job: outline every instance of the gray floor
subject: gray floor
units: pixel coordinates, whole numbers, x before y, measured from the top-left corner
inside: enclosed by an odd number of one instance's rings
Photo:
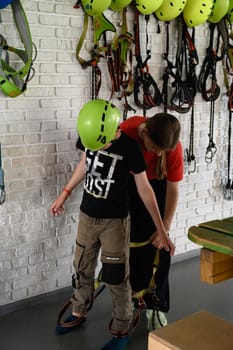
[[[70,296],[72,290],[68,288],[64,290],[7,307],[0,308],[0,348],[3,350],[13,350],[17,348],[28,350],[100,350],[101,346],[111,337],[108,331],[108,322],[111,317],[111,303],[109,295],[106,289],[96,300],[92,309],[89,313],[86,322],[76,330],[68,334],[58,337],[54,335],[53,331],[56,321],[58,311],[61,306]],[[219,283],[214,285],[210,285],[200,282],[199,273],[200,265],[198,256],[193,258],[172,264],[170,277],[171,291],[171,309],[168,316],[169,323],[200,310],[207,310],[227,320],[233,322],[233,302],[232,304],[233,279]],[[147,332],[146,328],[145,315],[143,314],[142,320],[134,332],[130,343],[127,348],[129,350],[147,350]]]

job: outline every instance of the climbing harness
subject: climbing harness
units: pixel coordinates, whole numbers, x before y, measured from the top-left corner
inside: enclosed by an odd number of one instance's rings
[[[85,318],[87,313],[93,306],[94,301],[103,291],[105,287],[105,283],[101,285],[101,270],[97,278],[94,283],[92,296],[91,297],[86,306],[86,310],[81,317],[76,317],[78,318],[70,322],[66,322],[62,320],[66,312],[72,305],[72,304],[71,300],[68,300],[62,307],[58,314],[57,325],[59,325],[65,328],[70,328],[74,327],[83,322]],[[74,277],[73,275],[72,281],[73,279],[72,284],[74,288],[75,286]]]
[[[176,55],[176,61],[174,65],[169,59],[169,22],[165,22],[167,35],[166,36],[166,51],[163,56],[167,63],[163,76],[163,81],[162,96],[165,112],[168,110],[173,110],[179,113],[187,113],[193,105],[195,96],[197,91],[197,79],[195,69],[198,63],[198,57],[194,42],[195,31],[193,30],[192,37],[189,33],[188,29],[181,16],[178,19],[178,43]]]
[[[36,48],[32,41],[30,30],[27,18],[23,8],[21,4],[20,0],[12,0],[10,5],[12,9],[14,20],[22,42],[25,49],[16,48],[8,45],[6,38],[2,35],[0,35],[0,87],[5,94],[10,97],[16,97],[20,95],[25,91],[27,87],[27,83],[33,78],[35,72],[32,66],[34,61],[36,57]],[[15,54],[23,63],[22,67],[18,69],[14,68],[10,62],[10,58],[11,54]],[[35,52],[34,58],[33,56],[33,47]]]
[[[220,94],[220,88],[217,83],[216,72],[216,66],[218,61],[223,60],[226,53],[228,45],[228,34],[225,19],[222,19],[218,24],[210,23],[209,27],[210,31],[210,35],[209,44],[206,55],[203,61],[198,80],[198,89],[202,96],[205,101],[210,102],[210,116],[209,131],[208,135],[209,139],[209,143],[206,150],[205,159],[206,163],[211,163],[217,151],[217,148],[213,139],[214,125],[214,118],[215,102],[218,98]],[[220,44],[220,39],[222,39],[223,45],[221,51],[218,57],[218,52]],[[217,38],[214,37],[215,29],[217,29]],[[216,48],[214,48],[214,41],[216,41]]]
[[[5,201],[6,196],[4,180],[4,172],[2,168],[2,164],[1,147],[1,143],[0,146],[0,205],[4,203]]]
[[[134,23],[135,45],[135,55],[137,64],[136,64],[134,72],[134,102],[138,107],[143,109],[143,115],[146,116],[146,110],[156,106],[160,106],[162,100],[160,91],[155,81],[149,71],[148,61],[151,57],[150,49],[149,51],[148,46],[148,39],[147,28],[149,16],[145,16],[146,22],[146,57],[144,61],[143,61],[141,53],[140,44],[140,36],[139,38],[140,30],[140,15],[139,10],[135,9]]]
[[[152,325],[153,329],[155,329],[154,318],[155,313],[161,327],[163,327],[163,323],[160,319],[159,310],[160,305],[160,301],[157,295],[156,294],[156,287],[154,278],[159,265],[159,250],[157,249],[154,260],[153,267],[153,271],[151,279],[148,288],[135,292],[133,291],[132,295],[132,299],[134,304],[135,309],[137,309],[139,315],[143,311],[141,310],[149,309],[153,310],[152,319]],[[151,244],[149,240],[144,242],[130,242],[130,248],[139,249],[144,246]],[[140,316],[138,316],[137,316],[139,319],[140,321]]]
[[[132,95],[133,89],[132,59],[133,55],[132,50],[133,38],[132,34],[128,31],[127,20],[127,11],[125,6],[119,13],[120,13],[122,19],[121,30],[119,34],[117,32],[114,36],[111,43],[107,43],[106,35],[104,35],[104,46],[107,48],[106,53],[106,60],[109,74],[111,82],[111,95],[110,99],[114,96],[118,98],[119,100],[124,99],[124,104],[123,119],[126,120],[128,111],[133,110],[136,112],[128,103],[128,96]]]
[[[106,51],[106,47],[99,47],[99,41],[101,37],[106,31],[110,31],[115,32],[116,30],[114,25],[107,19],[103,13],[97,16],[90,16],[84,11],[84,16],[83,29],[78,42],[76,49],[76,57],[80,64],[83,69],[86,69],[87,67],[91,67],[92,71],[91,75],[92,79],[91,88],[91,98],[94,99],[98,98],[99,93],[101,85],[101,71],[99,66],[99,62],[101,58],[103,58]],[[87,33],[89,18],[91,18],[92,25],[94,33],[93,43],[93,47],[90,53],[91,58],[88,60],[83,59],[80,55],[81,50]],[[75,4],[74,8],[80,8],[80,0]]]

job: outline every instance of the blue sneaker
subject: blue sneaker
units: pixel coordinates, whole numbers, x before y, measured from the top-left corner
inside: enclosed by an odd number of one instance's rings
[[[64,322],[60,323],[57,324],[54,331],[56,335],[62,335],[67,333],[71,331],[86,320],[86,319],[85,315],[81,317],[80,318],[71,314],[71,315],[66,318]],[[65,325],[66,324],[68,325]]]
[[[107,343],[100,349],[102,350],[121,350],[125,349],[125,348],[129,342],[130,338],[129,336],[124,336],[126,337],[119,337],[121,338],[114,337]]]

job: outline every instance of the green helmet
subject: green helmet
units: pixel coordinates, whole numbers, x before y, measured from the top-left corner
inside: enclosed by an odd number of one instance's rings
[[[187,0],[163,0],[162,4],[155,12],[157,18],[162,21],[169,21],[174,19],[180,15],[180,14],[183,10],[186,4]],[[198,0],[194,0],[196,1]]]
[[[83,106],[79,113],[77,120],[77,130],[83,144],[86,148],[94,151],[102,148],[114,139],[121,118],[121,114],[119,110],[111,102],[101,99],[96,99],[88,102]]]
[[[82,5],[84,10],[88,15],[93,16],[97,16],[101,15],[103,11],[104,11],[110,6],[111,2],[111,0],[81,0]]]
[[[160,7],[163,1],[164,0],[136,0],[136,6],[139,12],[146,15],[152,14],[154,12]]]
[[[227,13],[229,8],[230,2],[230,0],[215,0],[213,6],[211,13],[208,19],[209,22],[214,23],[218,23]]]
[[[187,0],[187,2],[183,11],[183,16],[186,23],[188,27],[193,27],[197,26],[206,22],[211,13],[213,5],[213,0],[194,0],[196,1],[191,0]]]
[[[230,22],[233,22],[233,0],[230,0],[229,9],[228,7],[227,15]]]
[[[124,8],[128,6],[132,1],[133,0],[112,0],[110,5],[110,9],[112,9],[114,11],[120,11]]]

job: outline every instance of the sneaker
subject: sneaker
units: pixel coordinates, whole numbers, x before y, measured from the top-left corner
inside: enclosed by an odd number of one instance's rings
[[[161,311],[151,310],[152,309],[147,309],[146,312],[146,316],[148,321],[147,326],[149,332],[153,331],[153,330],[161,328],[167,325],[167,319],[165,313]]]
[[[100,349],[102,350],[121,350],[125,349],[125,348],[129,342],[130,337],[129,336],[125,336],[125,337],[118,338],[114,337],[107,343]]]
[[[54,333],[55,331],[55,335],[62,335],[67,333],[71,331],[86,320],[85,314],[84,316],[80,318],[71,314],[71,315],[67,317],[63,323],[59,323],[55,328]],[[67,322],[67,326],[63,324]],[[68,326],[68,324],[69,324],[71,325]]]

